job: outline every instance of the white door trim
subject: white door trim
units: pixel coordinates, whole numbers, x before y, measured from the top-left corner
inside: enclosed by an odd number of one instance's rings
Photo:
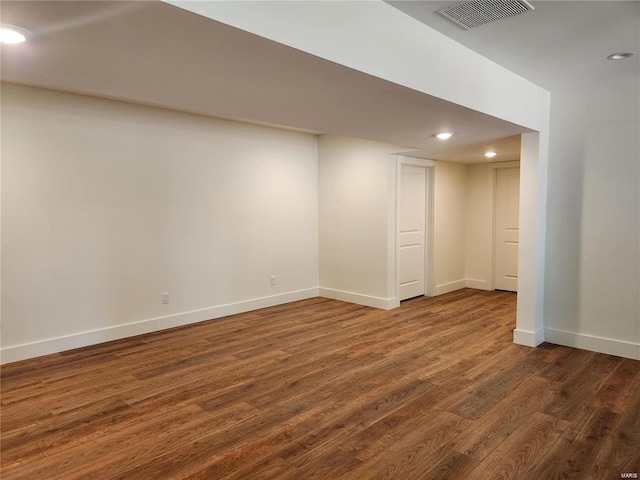
[[[425,198],[426,204],[425,213],[426,217],[425,222],[425,274],[424,283],[425,287],[424,296],[433,296],[433,250],[434,238],[433,229],[434,207],[433,203],[434,195],[434,179],[436,162],[432,160],[396,155],[396,195],[395,236],[395,298],[399,300],[400,296],[398,249],[400,244],[399,235],[400,237],[399,213],[401,181],[401,166],[407,165],[424,168],[426,176],[426,193]]]
[[[491,247],[490,251],[491,259],[491,265],[489,281],[489,289],[493,291],[495,288],[495,270],[496,248],[495,242],[496,230],[495,214],[496,202],[496,186],[497,172],[499,169],[516,168],[520,168],[520,161],[508,161],[506,162],[492,163],[488,164],[489,186],[490,204],[490,208],[491,238]]]

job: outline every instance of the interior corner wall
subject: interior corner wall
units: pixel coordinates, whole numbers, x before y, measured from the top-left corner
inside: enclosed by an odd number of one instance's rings
[[[327,297],[389,310],[398,304],[395,295],[395,177],[396,162],[393,154],[407,148],[364,140],[331,135],[320,135],[319,140],[318,156],[319,174],[319,264],[320,294]]]
[[[574,85],[553,93],[548,183],[547,252],[545,283],[545,338],[550,342],[633,358],[640,359],[640,146],[637,138],[640,127],[640,94],[636,75],[611,79],[611,88],[595,90],[586,85]]]
[[[525,170],[524,181],[537,187],[524,192],[524,203],[535,206],[521,213],[520,223],[533,226],[525,230],[530,237],[524,242],[533,247],[525,253],[531,256],[518,274],[532,290],[519,289],[518,323],[522,329],[537,330],[542,321],[542,312],[544,305],[546,207],[549,117],[550,93],[460,44],[382,1],[356,2],[187,2],[163,0],[173,5],[345,66],[525,127],[540,133],[539,156],[533,168]],[[445,65],[444,69],[415,69],[416,61],[429,65]],[[327,24],[331,24],[331,35],[327,35]],[[470,77],[469,70],[477,73]]]
[[[434,183],[434,263],[433,268],[434,284],[433,291],[434,295],[439,295],[466,287],[466,254],[467,232],[467,165],[440,161],[436,163]]]
[[[7,362],[318,295],[318,193],[317,136],[9,84],[2,84],[2,266],[2,361]],[[161,293],[170,292],[170,304],[161,304]],[[270,285],[270,276],[276,276],[276,285]]]

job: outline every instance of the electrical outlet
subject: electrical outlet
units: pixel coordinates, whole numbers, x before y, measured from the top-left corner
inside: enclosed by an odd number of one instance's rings
[[[169,304],[170,302],[170,295],[168,292],[161,294],[161,299],[163,304]]]
[[[276,286],[276,278],[275,276],[271,276],[270,279],[270,285],[274,286],[275,284]]]

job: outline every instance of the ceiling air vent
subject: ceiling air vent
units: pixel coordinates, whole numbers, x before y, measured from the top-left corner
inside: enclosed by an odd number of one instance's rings
[[[525,0],[472,0],[442,8],[436,11],[442,15],[465,29],[470,29],[487,23],[521,14],[534,9],[534,7]]]

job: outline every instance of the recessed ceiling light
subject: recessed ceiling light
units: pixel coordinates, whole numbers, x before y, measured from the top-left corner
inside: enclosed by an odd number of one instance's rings
[[[31,33],[21,28],[9,25],[0,25],[0,43],[9,44],[15,44],[22,43],[32,36]]]
[[[437,138],[441,140],[446,140],[453,136],[453,132],[441,132],[434,135]]]
[[[623,51],[621,52],[617,52],[612,54],[607,57],[607,59],[612,60],[624,60],[629,58],[637,54],[639,52],[635,51]]]
[[[497,154],[496,152],[490,151],[483,154],[488,158],[492,158],[496,156]]]

